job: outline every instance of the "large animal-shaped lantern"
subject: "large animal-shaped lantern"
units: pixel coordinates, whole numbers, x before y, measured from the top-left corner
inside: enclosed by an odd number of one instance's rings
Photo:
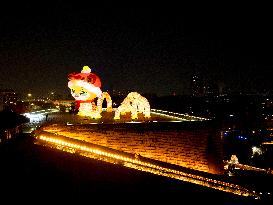
[[[150,105],[147,99],[136,92],[130,92],[127,96],[123,101],[119,107],[115,110],[115,114],[114,119],[118,120],[119,118],[120,120],[120,115],[124,115],[126,112],[130,112],[131,114],[131,118],[134,119],[138,119],[138,113],[143,113],[145,118],[150,118]]]
[[[77,115],[84,116],[88,116],[94,118],[100,118],[101,109],[98,109],[94,101],[96,97],[97,98],[101,98],[102,96],[102,92],[100,88],[101,86],[101,82],[98,76],[93,73],[91,73],[91,69],[87,66],[84,66],[81,72],[82,73],[72,73],[68,75],[69,83],[68,81],[68,86],[71,90],[71,95],[75,98],[77,107],[79,111]]]

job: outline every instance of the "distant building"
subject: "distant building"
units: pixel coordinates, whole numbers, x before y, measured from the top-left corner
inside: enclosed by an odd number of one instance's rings
[[[22,134],[22,125],[25,123],[29,122],[28,118],[11,111],[4,111],[0,112],[0,144],[4,143],[11,139],[16,137]]]
[[[218,87],[214,81],[209,78],[201,77],[195,74],[192,78],[191,83],[192,96],[200,97],[209,96],[214,96],[219,95],[220,92]]]
[[[75,100],[55,100],[53,103],[56,107],[57,108],[61,110],[62,111],[68,111],[72,109],[72,110],[76,108],[72,108],[76,106],[75,104]]]
[[[219,95],[219,91],[218,87],[213,81],[209,80],[208,80],[204,82],[203,90],[204,96],[214,96]]]
[[[18,96],[13,89],[0,89],[0,111],[4,110],[10,107],[11,105],[16,104],[18,97]]]
[[[195,74],[196,75],[193,75],[191,82],[191,86],[192,96],[198,97],[203,96],[204,96],[204,86],[203,81],[199,76]]]

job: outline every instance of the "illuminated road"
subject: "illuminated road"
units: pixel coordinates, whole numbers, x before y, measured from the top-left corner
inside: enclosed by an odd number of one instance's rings
[[[173,120],[182,121],[206,121],[211,119],[205,118],[204,118],[196,116],[192,116],[187,114],[183,114],[174,112],[161,110],[155,109],[151,109],[151,113],[157,115],[163,116],[166,117],[173,118]]]
[[[37,122],[37,123],[43,120],[45,120],[46,116],[46,114],[54,113],[55,112],[59,112],[59,110],[57,109],[42,109],[44,110],[40,110],[31,112],[29,112],[22,114],[30,119],[30,122]]]
[[[29,118],[30,122],[25,124],[23,130],[24,133],[30,133],[36,129],[39,125],[46,121],[46,115],[49,114],[59,112],[59,110],[57,109],[42,109],[44,110],[40,110],[31,112],[29,112],[22,114],[28,118]]]

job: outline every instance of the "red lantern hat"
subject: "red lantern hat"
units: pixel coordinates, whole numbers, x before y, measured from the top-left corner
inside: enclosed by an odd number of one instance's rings
[[[91,74],[91,70],[88,66],[84,66],[81,72],[82,73],[72,73],[68,75],[69,82],[68,83],[68,87],[70,88],[74,85],[79,85],[77,86],[83,87],[89,91],[95,93],[99,98],[102,94],[102,92],[100,88],[101,87],[101,83],[100,79],[96,74],[92,73]]]

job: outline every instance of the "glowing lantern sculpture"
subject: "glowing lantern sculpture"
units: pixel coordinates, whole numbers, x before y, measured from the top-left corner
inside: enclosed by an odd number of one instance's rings
[[[96,119],[101,118],[102,106],[103,100],[106,99],[107,103],[107,112],[113,112],[112,105],[112,101],[110,95],[106,92],[102,92],[100,88],[101,88],[101,82],[98,76],[91,72],[91,70],[88,66],[84,66],[81,73],[72,73],[68,75],[69,82],[68,83],[68,87],[70,88],[72,96],[76,99],[76,106],[79,110],[78,115],[83,116],[87,116]],[[114,119],[120,119],[120,115],[124,115],[125,113],[130,112],[132,119],[138,119],[138,113],[143,113],[145,118],[150,118],[150,105],[147,99],[136,92],[130,92],[121,104],[115,111]],[[97,104],[93,101],[97,98]]]
[[[107,92],[103,92],[101,97],[99,98],[98,99],[97,104],[98,110],[101,114],[102,110],[102,104],[104,99],[106,99],[107,105],[107,112],[112,112],[112,101],[110,96]]]
[[[124,115],[127,112],[131,112],[131,118],[133,119],[137,119],[138,117],[138,113],[143,113],[145,118],[149,118],[150,116],[150,105],[147,99],[136,92],[130,92],[118,108],[116,109],[114,119],[120,119],[120,115]]]
[[[91,73],[91,69],[87,66],[84,66],[81,72],[82,73],[72,73],[68,75],[69,83],[68,81],[68,86],[71,90],[71,94],[75,99],[78,106],[79,104],[79,110],[78,115],[83,116],[88,116],[96,119],[101,117],[100,113],[102,112],[97,108],[97,107],[94,101],[95,97],[100,98],[102,97],[102,92],[100,88],[101,86],[101,82],[98,76],[93,73]]]

